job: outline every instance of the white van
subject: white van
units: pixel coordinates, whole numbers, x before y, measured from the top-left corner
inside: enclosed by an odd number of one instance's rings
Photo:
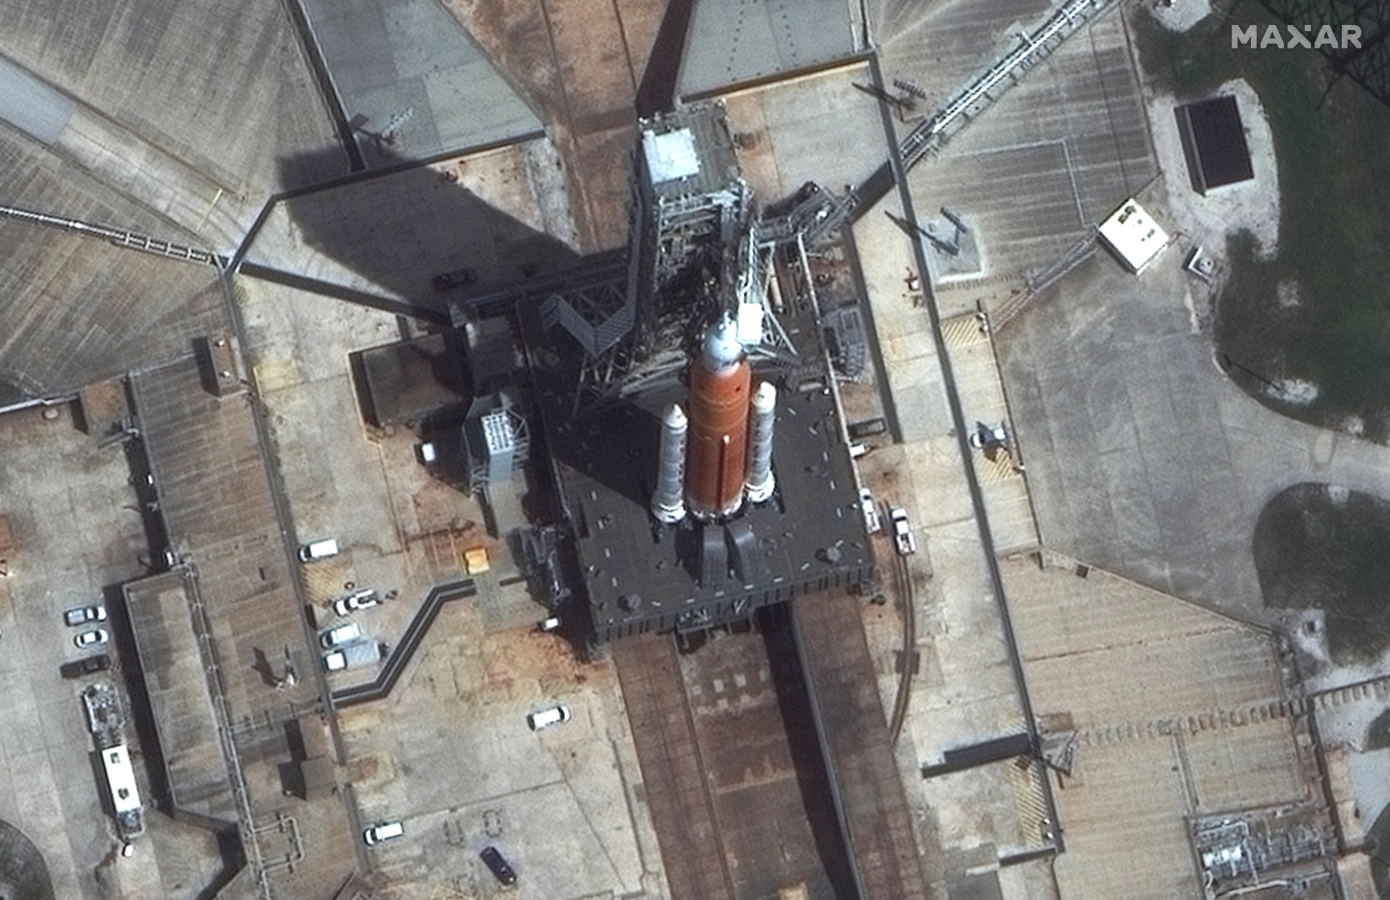
[[[392,839],[400,837],[404,834],[403,822],[397,821],[390,821],[371,826],[365,829],[363,833],[363,840],[366,845],[371,846]]]
[[[876,503],[869,488],[861,488],[859,493],[861,512],[865,522],[866,531],[870,534],[877,533],[882,528]]]
[[[323,633],[320,638],[323,649],[333,649],[356,640],[361,637],[361,626],[356,621],[332,629]]]
[[[533,731],[539,731],[551,726],[569,721],[572,716],[571,710],[566,706],[560,704],[552,707],[528,714],[527,719],[528,724]]]
[[[339,546],[336,539],[319,539],[302,546],[299,552],[300,561],[307,562],[333,557],[339,553]]]

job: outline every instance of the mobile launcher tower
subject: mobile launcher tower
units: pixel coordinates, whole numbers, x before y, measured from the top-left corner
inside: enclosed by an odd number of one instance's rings
[[[578,579],[598,643],[645,630],[677,631],[684,636],[749,617],[757,608],[807,593],[852,587],[873,578],[873,568],[808,260],[808,233],[798,223],[824,220],[807,206],[818,202],[819,191],[803,189],[781,216],[754,216],[751,191],[742,178],[721,104],[700,104],[642,121],[635,169],[633,229],[624,290],[555,292],[538,306],[539,326],[549,349],[536,376],[545,437],[564,517],[573,531]]]

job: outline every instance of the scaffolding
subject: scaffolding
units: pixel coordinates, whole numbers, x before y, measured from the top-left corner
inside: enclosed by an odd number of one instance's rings
[[[470,409],[462,431],[469,461],[469,484],[472,491],[480,491],[491,485],[506,481],[529,461],[530,439],[529,428],[519,400],[514,391],[503,389],[490,396],[477,398]]]

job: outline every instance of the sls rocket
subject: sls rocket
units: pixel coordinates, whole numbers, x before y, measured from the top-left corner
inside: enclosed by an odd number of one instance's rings
[[[651,509],[657,520],[670,524],[683,516],[685,509],[701,520],[714,520],[739,512],[746,493],[752,502],[762,502],[772,495],[774,485],[771,464],[775,390],[770,383],[760,384],[754,400],[751,372],[732,317],[726,315],[707,332],[699,359],[692,365],[686,415],[673,405],[664,416],[657,489],[652,498]],[[683,481],[684,510],[671,487]],[[680,457],[680,444],[686,449],[683,461]]]
[[[738,511],[742,504],[745,475],[751,372],[732,319],[727,316],[710,329],[703,343],[701,357],[692,368],[688,401],[690,422],[685,483],[687,503],[692,513],[703,519],[723,517]]]

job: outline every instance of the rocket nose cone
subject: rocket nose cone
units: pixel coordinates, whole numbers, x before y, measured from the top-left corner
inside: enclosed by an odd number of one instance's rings
[[[671,404],[667,409],[662,422],[667,426],[676,429],[681,429],[686,427],[687,423],[687,418],[681,407],[677,404]]]
[[[705,337],[703,349],[705,363],[712,369],[722,369],[739,361],[743,353],[743,349],[737,338],[737,327],[732,318],[727,313],[709,329]]]

